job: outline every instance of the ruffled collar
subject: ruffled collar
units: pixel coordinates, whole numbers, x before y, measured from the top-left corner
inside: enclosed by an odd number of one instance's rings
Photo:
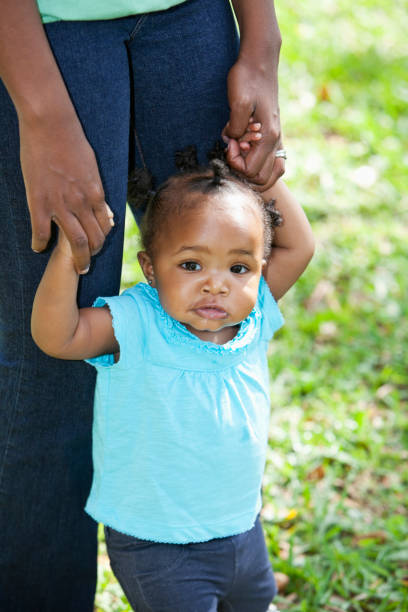
[[[136,286],[143,296],[151,305],[159,317],[161,325],[160,326],[163,334],[169,342],[179,344],[187,344],[192,348],[198,351],[203,351],[215,354],[219,354],[235,352],[243,349],[249,346],[257,337],[259,333],[261,313],[257,304],[245,320],[241,322],[237,334],[229,341],[222,345],[202,340],[193,334],[181,323],[170,316],[163,308],[160,302],[157,290],[145,283],[140,283]]]

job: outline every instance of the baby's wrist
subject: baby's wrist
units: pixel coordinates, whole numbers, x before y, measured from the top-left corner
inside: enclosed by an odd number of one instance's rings
[[[58,259],[59,263],[63,264],[64,266],[68,266],[72,268],[76,271],[74,259],[72,253],[70,249],[68,250],[65,245],[60,244],[60,240],[54,248],[53,255],[53,259]],[[69,248],[69,242],[68,245]]]

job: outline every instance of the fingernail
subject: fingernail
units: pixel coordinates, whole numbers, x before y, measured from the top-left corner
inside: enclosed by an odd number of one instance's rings
[[[259,140],[260,139],[262,138],[262,133],[258,132],[254,134],[254,138]]]
[[[114,220],[112,219],[114,218],[110,219],[110,225],[113,227],[115,224]]]
[[[224,143],[228,144],[230,139],[225,135],[222,135],[222,139]]]
[[[79,272],[81,273],[78,274],[82,275],[87,274],[90,268],[90,266],[87,267],[87,268]]]
[[[38,254],[42,252],[33,248],[32,249],[33,252]]]
[[[261,127],[261,123],[255,123],[252,125],[253,129],[260,129]]]

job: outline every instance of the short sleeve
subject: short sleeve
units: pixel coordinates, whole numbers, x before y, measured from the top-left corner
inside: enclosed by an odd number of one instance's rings
[[[123,367],[129,367],[130,361],[134,362],[138,360],[138,351],[141,356],[143,341],[143,319],[142,306],[140,303],[140,298],[134,290],[136,288],[131,288],[118,296],[108,297],[98,297],[94,302],[93,307],[102,307],[107,305],[110,311],[112,318],[112,324],[115,336],[120,348],[120,356],[119,361],[115,363],[114,354],[107,354],[85,360],[90,364],[97,368],[105,368],[114,366]]]
[[[270,340],[276,331],[281,328],[284,323],[284,319],[279,309],[278,305],[271,292],[263,276],[261,276],[258,295],[258,306],[262,315],[262,324],[261,335],[266,340]]]

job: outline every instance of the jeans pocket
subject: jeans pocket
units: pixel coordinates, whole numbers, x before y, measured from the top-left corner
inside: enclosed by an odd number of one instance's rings
[[[107,549],[112,565],[119,573],[129,574],[141,580],[147,580],[156,578],[170,572],[178,566],[184,558],[187,553],[187,549],[185,545],[163,543],[140,539],[126,534],[121,533],[109,527],[105,527],[105,533]]]

